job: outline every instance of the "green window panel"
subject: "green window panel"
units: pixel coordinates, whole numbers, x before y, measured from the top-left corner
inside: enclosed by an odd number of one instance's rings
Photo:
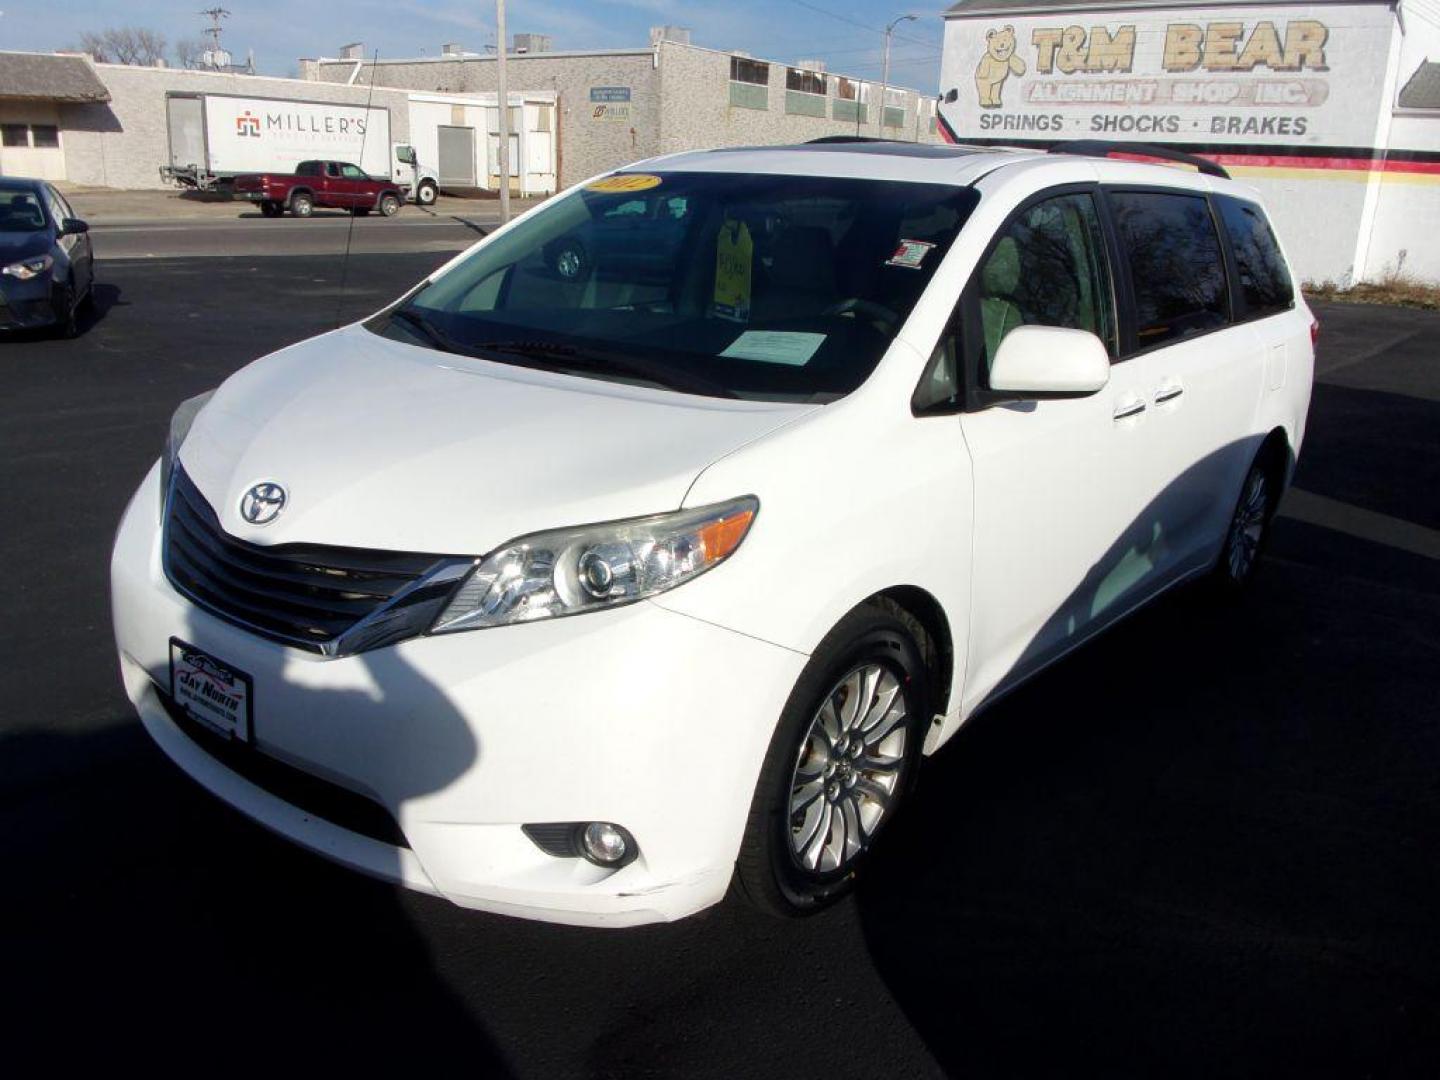
[[[768,110],[768,86],[730,81],[729,86],[729,103],[733,107],[761,110]]]
[[[826,114],[825,98],[814,94],[786,90],[785,108],[786,114],[810,116],[824,118]]]
[[[832,104],[832,118],[837,121],[865,124],[866,120],[866,106],[853,100],[835,99]]]
[[[906,118],[906,112],[904,108],[890,107],[884,108],[883,121],[885,127],[900,128],[905,126]]]

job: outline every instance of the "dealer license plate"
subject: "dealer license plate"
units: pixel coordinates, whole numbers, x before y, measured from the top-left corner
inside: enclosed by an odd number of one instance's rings
[[[173,699],[195,720],[238,741],[249,742],[251,735],[253,685],[250,676],[203,651],[177,638],[170,638],[171,695]]]

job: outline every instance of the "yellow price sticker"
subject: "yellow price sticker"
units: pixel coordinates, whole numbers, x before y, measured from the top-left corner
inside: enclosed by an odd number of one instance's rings
[[[752,288],[753,239],[747,225],[741,221],[724,220],[717,241],[713,310],[717,316],[744,323],[749,320]]]
[[[600,179],[588,185],[586,190],[609,193],[630,193],[648,190],[658,186],[662,183],[661,177],[650,174],[617,174]]]

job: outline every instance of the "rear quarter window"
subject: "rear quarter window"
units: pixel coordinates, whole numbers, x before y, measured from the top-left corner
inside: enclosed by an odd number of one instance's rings
[[[1223,326],[1228,322],[1225,274],[1219,239],[1207,200],[1203,196],[1175,193],[1122,191],[1109,194],[1124,259],[1129,263],[1135,301],[1137,347],[1143,349]]]
[[[1234,255],[1244,309],[1243,317],[1256,318],[1288,310],[1294,305],[1294,291],[1290,274],[1264,212],[1257,206],[1238,199],[1222,196],[1215,200]]]

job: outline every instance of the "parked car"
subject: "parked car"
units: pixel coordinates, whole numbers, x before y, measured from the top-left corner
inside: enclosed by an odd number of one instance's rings
[[[294,174],[263,173],[238,176],[234,182],[235,195],[257,203],[264,217],[279,217],[287,210],[296,217],[309,217],[317,207],[344,209],[358,215],[367,215],[374,209],[387,218],[400,210],[404,197],[400,188],[390,180],[371,177],[357,166],[346,162],[313,160],[300,162]]]
[[[1304,437],[1316,330],[1255,191],[1198,158],[1199,171],[1110,159],[1104,145],[1051,154],[862,142],[670,155],[578,187],[496,231],[375,317],[263,358],[175,412],[167,448],[136,491],[117,534],[111,573],[115,627],[125,687],[150,735],[185,771],[231,805],[298,843],[350,866],[473,908],[569,923],[623,925],[679,918],[720,900],[735,877],[744,895],[775,913],[816,911],[848,890],[905,801],[920,764],[976,713],[1142,604],[1193,578],[1233,591],[1250,581]],[[557,274],[554,244],[577,235],[593,241],[591,262]],[[605,236],[623,209],[628,246],[652,258],[627,261]]]
[[[79,219],[63,196],[44,180],[0,176],[0,331],[52,327],[60,336],[71,337],[77,332],[78,311],[92,298],[94,281],[93,248],[85,221]]]

